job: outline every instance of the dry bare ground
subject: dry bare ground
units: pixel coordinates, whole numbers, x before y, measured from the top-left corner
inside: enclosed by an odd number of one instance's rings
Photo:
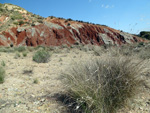
[[[62,83],[62,79],[60,78],[60,74],[69,67],[72,62],[79,62],[80,60],[85,61],[92,58],[99,57],[94,55],[92,51],[84,52],[77,49],[73,49],[69,51],[66,49],[59,53],[53,53],[48,63],[37,63],[31,60],[34,52],[29,52],[26,57],[21,56],[16,59],[13,57],[15,57],[15,53],[7,53],[1,52],[0,55],[0,61],[4,61],[6,65],[5,67],[4,67],[6,71],[6,76],[4,84],[0,84],[0,113],[68,113],[70,112],[66,105],[59,99],[59,94],[64,94],[65,90],[65,84]],[[126,108],[122,110],[118,111],[121,113],[150,113],[150,87],[149,83],[148,85],[143,84],[143,86],[140,91],[135,98],[135,100],[130,103],[130,108]],[[146,81],[150,83],[150,76],[145,76]]]

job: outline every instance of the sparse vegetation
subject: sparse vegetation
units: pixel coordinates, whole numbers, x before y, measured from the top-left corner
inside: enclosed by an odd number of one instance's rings
[[[130,34],[120,30],[115,30],[114,28],[110,28],[105,25],[96,24],[79,20],[66,19],[59,17],[50,16],[49,18],[44,18],[38,15],[28,12],[22,8],[11,4],[0,4],[0,59],[1,57],[0,64],[0,113],[11,112],[36,112],[47,113],[51,112],[70,113],[116,113],[119,109],[119,113],[150,113],[150,55],[150,31],[142,31],[138,36],[143,37],[140,39],[135,36],[131,37]],[[133,22],[128,26],[136,29],[127,30],[125,31],[134,32],[139,28],[138,24]],[[104,10],[113,10],[113,4],[101,4]],[[140,20],[147,21],[147,18],[142,15]],[[119,27],[120,22],[115,22],[114,27]],[[110,43],[112,42],[118,46],[103,44],[106,43]],[[100,18],[91,17],[91,19],[100,20]],[[84,17],[84,13],[82,17],[86,18],[86,20],[90,20],[90,18]],[[125,44],[121,45],[119,44],[131,42],[130,44]],[[146,43],[139,40],[146,40]],[[59,74],[62,74],[61,78],[59,78]],[[132,43],[134,41],[140,43]],[[21,45],[29,45],[27,47]],[[150,23],[146,22],[145,25]],[[62,94],[65,97],[61,97]]]
[[[34,22],[32,22],[31,26],[35,26]]]
[[[5,47],[0,47],[0,52],[6,52],[10,53],[14,52],[14,49],[13,48]]]
[[[20,47],[15,47],[14,49],[19,52],[23,52],[26,51],[26,47],[22,46],[18,46]]]
[[[39,82],[39,81],[36,77],[33,82],[34,84],[38,84]]]
[[[24,58],[25,57],[27,56],[27,52],[23,52],[22,54]]]
[[[49,16],[49,18],[50,18],[52,19],[57,17],[53,16]]]
[[[4,71],[3,67],[0,67],[0,84],[4,83],[5,73],[5,69]]]
[[[66,73],[62,76],[65,77],[65,82],[68,86],[68,92],[71,97],[71,98],[75,99],[78,104],[77,107],[82,109],[86,112],[91,113],[89,112],[98,113],[108,113],[115,112],[119,109],[126,105],[126,103],[128,99],[133,97],[136,93],[136,91],[138,91],[141,84],[143,82],[140,77],[144,69],[143,67],[144,63],[140,61],[134,61],[134,59],[127,57],[118,56],[116,57],[111,56],[109,57],[107,56],[104,58],[93,60],[91,62],[85,63],[75,64],[72,68],[71,67],[69,72],[64,72]]]
[[[24,21],[21,20],[21,22],[20,20],[18,24],[20,25],[24,24]]]
[[[48,51],[41,49],[43,50],[39,50],[34,54],[33,58],[33,62],[34,61],[38,63],[47,63],[48,62],[51,55],[50,54]]]
[[[23,74],[32,74],[33,73],[33,69],[31,68],[26,67],[28,68],[23,70]]]
[[[20,57],[21,57],[20,53],[17,52],[14,57],[16,59]]]
[[[43,23],[43,20],[41,19],[40,20],[36,20],[38,21],[36,22]]]
[[[27,47],[27,49],[29,52],[33,52],[34,51],[34,47]]]
[[[14,11],[11,17],[12,21],[13,20],[23,19],[22,15],[17,11]]]
[[[2,59],[1,64],[4,68],[6,65],[4,61]]]
[[[140,37],[150,40],[150,32],[146,31],[141,31],[139,35]]]
[[[7,69],[8,77],[5,84],[7,86],[10,82],[17,81],[15,87],[26,87],[26,85],[34,87],[43,87],[43,85],[51,83],[49,76],[54,73],[61,73],[63,71],[66,73],[63,75],[64,83],[59,84],[59,82],[63,80],[58,79],[58,85],[53,85],[54,81],[49,87],[50,89],[54,88],[58,88],[58,91],[62,91],[62,93],[59,92],[60,95],[65,94],[70,97],[63,98],[62,102],[66,102],[68,109],[74,112],[89,113],[114,113],[118,110],[123,107],[128,104],[128,105],[126,108],[120,109],[128,112],[128,107],[129,106],[133,110],[134,108],[133,104],[138,107],[134,107],[138,109],[140,108],[136,102],[137,98],[137,102],[140,97],[140,104],[143,102],[148,102],[146,95],[145,97],[139,95],[140,91],[141,93],[140,84],[143,83],[142,87],[145,92],[145,83],[140,79],[141,75],[144,79],[149,77],[149,73],[147,72],[143,74],[143,64],[146,68],[148,67],[143,60],[144,58],[148,63],[149,55],[149,50],[150,44],[143,43],[139,43],[132,45],[124,45],[119,47],[115,46],[110,46],[112,47],[106,45],[102,46],[88,45],[83,45],[79,43],[75,43],[77,44],[70,47],[65,45],[54,47],[46,47],[42,46],[34,47],[25,47],[25,49],[21,50],[20,48],[18,52],[18,47],[1,47],[0,51],[7,51],[14,50],[15,53],[0,53],[2,59],[5,58],[1,62],[1,67],[6,68]],[[48,62],[51,56],[43,55],[51,52],[54,53],[54,57],[51,58],[52,62],[49,64],[37,64],[42,61],[38,59],[46,59],[44,62]],[[129,104],[126,101],[134,98],[132,98],[135,94],[138,94]],[[70,61],[80,62],[75,64],[70,64]],[[26,83],[22,83],[17,79],[25,80]],[[27,51],[30,58],[22,58],[26,56]],[[13,69],[20,69],[19,73],[18,75],[18,71],[13,71]],[[15,60],[13,59],[13,55],[19,59]],[[62,90],[57,87],[62,84]],[[145,109],[144,105],[139,106],[143,109]],[[38,63],[33,63],[32,60],[38,62]],[[8,59],[3,57],[8,55]],[[44,75],[44,77],[39,77],[40,75]],[[63,70],[68,66],[67,70]],[[37,89],[34,93],[35,94],[37,93]],[[82,58],[84,62],[80,61]],[[7,63],[6,67],[3,66]],[[41,51],[38,55],[38,51]],[[56,78],[59,76],[56,74]],[[38,95],[33,95],[33,97],[36,96]],[[141,99],[142,97],[146,100]],[[64,86],[68,86],[67,88]],[[22,98],[20,94],[20,98]],[[28,52],[31,51],[32,53]]]
[[[70,26],[72,24],[68,23],[67,26]]]

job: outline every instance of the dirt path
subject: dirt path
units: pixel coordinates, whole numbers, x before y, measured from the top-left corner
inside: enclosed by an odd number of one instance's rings
[[[15,53],[0,53],[0,61],[2,61],[3,60],[6,64],[5,68],[6,72],[6,78],[4,83],[0,85],[0,113],[67,113],[67,110],[65,106],[61,102],[56,100],[57,99],[51,98],[56,94],[58,94],[65,91],[65,85],[63,84],[62,83],[59,75],[68,67],[69,67],[70,63],[74,61],[80,61],[78,60],[83,59],[85,60],[91,57],[93,57],[93,54],[88,53],[77,50],[73,50],[75,51],[68,51],[70,52],[65,51],[60,53],[54,53],[50,59],[51,60],[47,63],[42,63],[38,64],[38,63],[32,61],[33,52],[27,54],[27,58],[22,56],[16,59],[13,57],[15,57]],[[149,90],[147,90],[146,95],[146,100],[144,96],[144,105],[139,106],[136,108],[140,111],[135,113],[146,113],[150,112],[148,101],[149,98],[149,104],[150,102],[150,95]],[[135,112],[134,110],[133,113]],[[132,109],[131,112],[132,113]]]

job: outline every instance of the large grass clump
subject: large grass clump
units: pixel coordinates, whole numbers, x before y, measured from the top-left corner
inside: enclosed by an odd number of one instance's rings
[[[105,58],[103,57],[99,59],[95,59],[91,61],[85,62],[87,63],[77,63],[71,67],[70,67],[68,71],[63,74],[63,77],[65,77],[65,83],[67,83],[69,96],[75,100],[78,104],[79,105],[74,108],[77,109],[82,109],[84,112],[89,113],[113,113],[127,104],[127,100],[134,96],[140,87],[140,86],[143,81],[141,78],[141,73],[144,71],[143,62],[126,57],[120,56],[114,56],[116,57],[109,56],[105,56]]]
[[[38,63],[47,63],[48,62],[51,55],[50,54],[48,51],[41,49],[43,50],[39,50],[34,54],[33,58],[33,62],[34,61]]]
[[[1,85],[4,81],[5,75],[5,69],[4,71],[3,67],[0,67],[0,83]]]

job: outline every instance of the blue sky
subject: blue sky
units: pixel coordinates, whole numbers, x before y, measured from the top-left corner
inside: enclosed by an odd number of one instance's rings
[[[0,3],[11,3],[20,6],[33,13],[44,17],[53,16],[67,18],[71,18],[74,20],[83,20],[83,21],[106,25],[113,28],[127,32],[132,33],[136,33],[136,34],[143,30],[150,30],[150,0],[0,0]]]

